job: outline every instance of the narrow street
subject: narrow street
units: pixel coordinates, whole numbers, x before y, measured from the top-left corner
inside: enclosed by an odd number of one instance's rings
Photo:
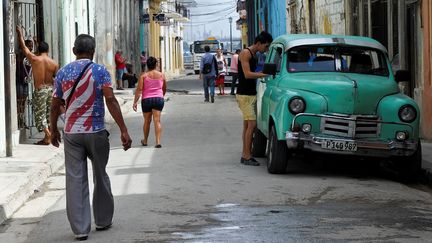
[[[122,108],[133,142],[133,148],[126,152],[121,149],[118,128],[113,126],[111,132],[111,152],[108,170],[115,199],[115,213],[113,227],[108,231],[96,232],[93,227],[87,242],[379,242],[426,242],[432,240],[432,196],[430,190],[418,184],[401,184],[390,173],[367,161],[337,160],[330,158],[304,158],[299,156],[294,159],[295,172],[282,175],[272,175],[267,172],[265,158],[258,158],[261,166],[246,166],[240,163],[242,122],[234,95],[217,96],[214,104],[203,102],[202,85],[197,75],[191,75],[168,82],[167,100],[162,116],[163,136],[161,149],[154,148],[154,132],[152,126],[148,147],[141,146],[143,117],[140,112],[136,113],[132,109],[133,96],[124,97],[128,103]],[[0,242],[73,242],[74,238],[69,226],[65,210],[64,181],[64,171],[59,171],[9,220],[0,227]],[[39,214],[47,209],[47,214]],[[231,87],[226,87],[227,94]]]

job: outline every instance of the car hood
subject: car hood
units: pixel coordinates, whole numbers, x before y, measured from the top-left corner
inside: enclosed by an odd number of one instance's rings
[[[366,114],[371,115],[376,114],[376,109],[377,105],[382,98],[388,95],[393,94],[398,92],[398,88],[396,83],[387,77],[372,75],[364,75],[345,73],[337,74],[333,73],[329,74],[323,73],[299,73],[297,74],[291,74],[289,79],[282,83],[294,89],[299,89],[320,94],[326,98],[328,106],[327,108],[329,113],[356,114]]]

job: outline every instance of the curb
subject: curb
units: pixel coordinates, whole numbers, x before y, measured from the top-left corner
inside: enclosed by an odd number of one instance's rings
[[[15,181],[18,185],[14,184],[13,187],[16,187],[16,191],[6,197],[4,202],[1,202],[0,207],[0,224],[11,217],[28,199],[32,195],[42,186],[51,175],[59,170],[64,164],[64,159],[63,146],[60,146],[57,152],[44,163],[38,166],[31,168],[26,174],[24,179],[21,177],[16,179]],[[22,181],[24,183],[19,183]]]

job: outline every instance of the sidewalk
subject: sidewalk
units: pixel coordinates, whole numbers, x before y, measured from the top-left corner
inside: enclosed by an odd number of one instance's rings
[[[0,225],[7,219],[26,202],[31,195],[38,191],[40,186],[45,182],[48,177],[63,167],[64,163],[63,143],[58,149],[51,145],[47,146],[33,145],[33,143],[43,138],[43,133],[36,134],[36,138],[28,139],[26,144],[20,144],[13,148],[13,157],[0,158]],[[127,110],[122,107],[126,104],[127,99],[133,99],[133,89],[126,89],[122,91],[114,91],[122,110]],[[107,130],[110,130],[114,122],[108,111],[106,111],[106,116]]]

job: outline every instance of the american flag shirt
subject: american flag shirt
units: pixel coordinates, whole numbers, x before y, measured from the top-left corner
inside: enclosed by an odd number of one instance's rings
[[[107,87],[112,87],[112,84],[110,75],[104,66],[94,63],[89,66],[79,82],[70,100],[70,103],[65,114],[65,123],[64,132],[72,134],[94,133],[105,129],[104,118],[105,112],[103,94],[102,88]],[[58,71],[55,79],[53,97],[63,99],[66,101],[70,94],[76,80],[83,69],[91,60],[87,59],[80,59],[66,65]]]

